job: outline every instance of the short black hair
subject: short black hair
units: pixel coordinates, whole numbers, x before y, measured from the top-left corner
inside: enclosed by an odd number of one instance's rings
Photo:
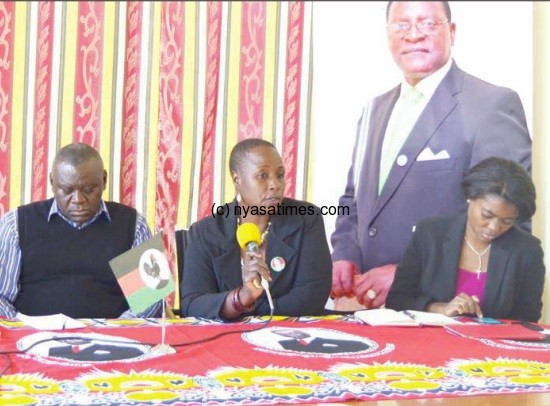
[[[65,146],[60,149],[57,153],[54,159],[54,164],[61,162],[67,163],[74,167],[77,167],[91,160],[97,160],[101,165],[101,169],[103,169],[103,161],[98,151],[91,146],[87,144],[83,143],[73,143]]]
[[[519,163],[508,159],[497,157],[491,157],[481,161],[471,168],[461,183],[462,190],[467,199],[475,199],[490,195],[498,196],[508,203],[514,205],[518,210],[518,220],[523,221],[530,219],[536,210],[536,190],[534,184],[528,171],[522,167]]]
[[[448,21],[451,21],[451,11],[450,6],[448,1],[441,1],[441,3],[443,3],[445,14]],[[386,21],[390,20],[389,19],[389,13],[392,3],[394,3],[394,1],[389,1],[387,6],[386,15]]]
[[[243,165],[245,159],[245,155],[252,149],[263,146],[264,147],[269,147],[274,149],[277,151],[276,147],[270,142],[262,139],[256,138],[251,138],[240,141],[233,148],[230,154],[229,163],[229,168],[231,172],[235,171],[239,173]]]

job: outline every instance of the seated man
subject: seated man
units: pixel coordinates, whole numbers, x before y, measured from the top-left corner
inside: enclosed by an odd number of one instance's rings
[[[106,186],[107,175],[100,154],[89,145],[80,143],[66,145],[56,155],[50,175],[50,181],[54,198],[21,206],[5,214],[0,221],[0,317],[14,318],[18,312],[28,315],[46,315],[62,313],[75,318],[155,317],[162,303],[157,303],[138,315],[132,314],[124,295],[108,263],[111,259],[150,238],[151,232],[144,218],[134,209],[118,203],[102,201],[102,194]]]

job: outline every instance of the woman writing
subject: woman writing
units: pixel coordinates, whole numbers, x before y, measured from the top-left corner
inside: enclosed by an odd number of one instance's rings
[[[249,314],[258,315],[270,314],[269,303],[261,283],[262,277],[268,281],[274,305],[274,314],[295,316],[322,314],[330,291],[332,265],[322,217],[317,207],[305,202],[284,198],[285,180],[285,170],[280,156],[273,144],[260,139],[248,139],[238,143],[231,152],[229,165],[232,179],[236,192],[236,199],[228,205],[229,212],[209,217],[199,221],[190,227],[188,245],[184,257],[184,272],[181,284],[181,316],[232,319]],[[262,234],[259,249],[256,253],[240,248],[236,238],[236,230],[242,223],[255,223]]]
[[[527,171],[514,161],[494,157],[483,160],[473,167],[465,177],[461,185],[468,202],[468,213],[450,217],[436,217],[424,220],[419,223],[398,267],[395,278],[388,295],[386,307],[401,310],[409,309],[440,313],[450,316],[469,314],[499,318],[536,321],[540,318],[545,269],[541,244],[537,238],[515,226],[516,222],[530,219],[535,211],[535,188]]]

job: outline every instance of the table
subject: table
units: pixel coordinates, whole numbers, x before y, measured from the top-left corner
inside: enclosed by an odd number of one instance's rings
[[[86,329],[42,332],[5,320],[0,320],[0,352],[27,346],[38,340],[55,336],[56,340],[37,344],[32,353],[9,355],[10,366],[0,379],[0,404],[133,404],[216,404],[339,403],[351,401],[376,401],[380,404],[402,405],[415,404],[440,404],[437,398],[453,401],[481,399],[489,395],[500,401],[518,396],[524,405],[535,404],[524,399],[547,399],[550,392],[550,344],[544,343],[470,339],[453,336],[440,327],[371,327],[359,323],[351,316],[327,316],[294,318],[276,317],[265,326],[267,318],[254,318],[228,324],[191,318],[167,320],[166,342],[175,345],[231,332],[231,334],[200,344],[177,347],[174,355],[157,355],[150,348],[161,340],[160,321],[155,319],[111,320],[85,320]],[[6,365],[6,357],[0,357],[0,372]]]

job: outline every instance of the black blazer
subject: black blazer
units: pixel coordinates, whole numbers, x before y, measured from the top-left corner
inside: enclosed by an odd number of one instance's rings
[[[271,220],[272,224],[266,242],[266,261],[273,279],[270,286],[275,308],[274,314],[294,316],[322,314],[331,289],[332,265],[324,224],[319,208],[309,203],[284,198],[282,206],[303,214],[272,215]],[[243,285],[240,261],[240,250],[236,237],[237,218],[235,214],[235,201],[228,206],[229,214],[210,216],[197,222],[190,227],[188,246],[184,256],[184,271],[180,289],[181,315],[211,318],[221,317],[220,312],[227,294],[232,290]],[[265,291],[257,301],[252,314],[265,315],[270,313]],[[286,264],[282,271],[277,272],[270,268],[271,260],[275,257],[282,257]]]
[[[281,340],[279,343],[283,349],[300,352],[333,354],[336,353],[350,353],[364,351],[370,349],[369,345],[360,341],[352,340],[346,340],[332,339],[320,337],[313,338],[313,340],[306,344],[302,344],[296,339]]]
[[[436,217],[427,219],[419,223],[397,269],[395,277],[387,298],[386,307],[398,310],[412,309],[423,311],[430,302],[449,302],[455,295],[457,272],[466,223],[466,213],[451,217]],[[541,317],[542,297],[545,274],[542,249],[540,241],[530,234],[514,226],[492,242],[489,259],[482,311],[487,317],[536,321]]]
[[[77,351],[73,351],[73,346],[69,345],[49,348],[48,356],[81,361],[114,361],[135,358],[144,355],[144,352],[138,348],[130,346],[120,346],[105,344],[95,343],[90,346],[82,346],[82,348]]]

